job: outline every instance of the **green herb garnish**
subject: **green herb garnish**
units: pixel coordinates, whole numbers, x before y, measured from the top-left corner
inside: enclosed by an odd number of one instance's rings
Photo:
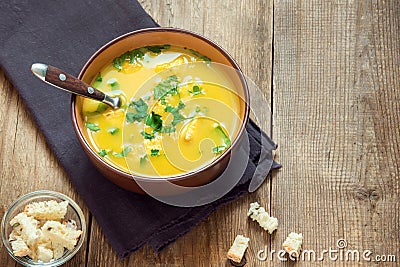
[[[142,166],[147,162],[148,156],[146,155],[140,158],[140,166]]]
[[[112,90],[117,90],[119,87],[119,83],[118,83],[116,78],[112,78],[108,80],[107,83],[108,84],[112,87]]]
[[[219,146],[217,146],[213,148],[213,153],[215,154],[219,154],[226,150],[227,148],[227,146],[223,145]]]
[[[129,106],[131,108],[135,108],[138,113],[147,113],[148,106],[143,99],[140,98],[139,100],[135,101],[130,103]]]
[[[99,103],[98,108],[97,106],[96,112],[101,113],[108,109],[109,106],[108,105],[103,103]]]
[[[19,226],[21,224],[17,222],[13,224],[12,227],[15,228]]]
[[[133,113],[129,112],[126,113],[126,120],[129,122],[140,121],[145,118],[148,114],[147,113],[148,105],[142,100],[144,99],[140,99],[138,100],[130,103],[129,106],[130,108],[134,108],[135,109],[137,113]]]
[[[99,72],[95,80],[95,81],[100,82],[102,82],[102,77],[100,72]]]
[[[123,149],[120,153],[114,155],[118,158],[125,157],[127,156],[130,151],[131,153],[132,148],[131,147],[127,147]]]
[[[197,51],[192,49],[188,49],[193,55],[199,58],[207,63],[210,63],[211,61],[211,59],[206,56],[203,55]]]
[[[218,154],[222,153],[224,151],[231,146],[231,141],[230,139],[223,129],[219,124],[216,128],[215,126],[215,130],[223,136],[224,144],[219,146],[214,147],[213,149],[213,153]]]
[[[118,57],[113,60],[113,67],[120,71],[123,69],[123,65],[125,61],[129,61],[130,63],[134,63],[134,62],[144,58],[145,53],[149,51],[157,54],[161,52],[164,49],[169,49],[171,45],[167,44],[162,45],[148,46],[135,49],[131,51],[128,51],[124,53]]]
[[[175,127],[170,125],[165,125],[167,126],[163,126],[161,130],[161,133],[165,133],[168,134],[172,133],[176,131],[176,128]]]
[[[129,122],[133,122],[137,121],[138,122],[142,120],[143,118],[147,116],[147,114],[144,116],[141,115],[143,114],[132,113],[128,112],[127,114],[126,112],[126,120]]]
[[[130,51],[126,52],[120,56],[116,58],[113,60],[113,64],[114,68],[115,68],[119,71],[121,71],[123,67],[123,63],[128,59],[130,59],[130,52],[128,52]]]
[[[135,49],[130,52],[129,58],[129,62],[132,63],[133,63],[139,59],[143,59],[144,55],[144,52],[142,48],[137,48],[139,49]]]
[[[178,84],[178,77],[175,75],[171,75],[164,80],[157,84],[154,89],[154,99],[157,100],[161,98],[163,98],[168,94],[172,94],[170,95],[177,94],[178,92],[177,88]]]
[[[99,72],[95,79],[93,83],[93,87],[96,88],[98,88],[100,85],[102,81],[102,77],[100,72]]]
[[[157,149],[151,149],[151,155],[152,157],[160,155],[159,154],[159,150]]]
[[[201,90],[203,89],[198,86],[197,85],[193,86],[193,87],[192,91],[188,90],[189,93],[193,96],[201,94],[203,94],[205,93]]]
[[[222,134],[224,140],[224,144],[227,148],[228,147],[231,145],[231,141],[230,139],[225,132],[222,127],[218,125],[217,127],[214,128],[218,131],[218,132]]]
[[[154,135],[150,134],[146,132],[142,131],[141,134],[144,138],[145,139],[150,139],[150,140],[154,138]]]
[[[107,154],[106,150],[103,149],[98,152],[98,153],[101,157],[105,157]]]
[[[144,121],[146,125],[152,127],[155,132],[160,132],[162,128],[162,120],[160,115],[155,113],[152,110],[151,114],[148,114],[145,119]]]
[[[173,116],[172,126],[176,126],[179,123],[190,118],[185,118],[179,111],[186,106],[185,105],[182,101],[180,101],[178,107],[167,106],[164,110],[167,112],[170,112]]]
[[[119,132],[119,128],[115,127],[111,128],[109,128],[108,131],[111,135],[114,135],[118,133]]]
[[[169,49],[170,47],[170,45],[168,44],[163,44],[165,45],[161,45],[147,46],[143,47],[145,48],[149,51],[157,54],[161,52],[161,51],[165,49]]]
[[[87,128],[95,132],[99,131],[100,129],[97,124],[86,122],[85,125]]]

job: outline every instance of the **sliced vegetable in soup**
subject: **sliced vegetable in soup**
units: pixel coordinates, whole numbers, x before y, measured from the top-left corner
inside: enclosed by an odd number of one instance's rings
[[[115,59],[103,68],[93,80],[91,85],[104,92],[120,95],[124,103],[120,109],[114,110],[106,105],[86,98],[82,98],[82,112],[89,142],[93,149],[106,161],[124,171],[144,176],[170,176],[192,171],[203,167],[217,158],[230,147],[241,123],[240,114],[240,99],[234,90],[230,90],[226,84],[233,86],[223,74],[210,63],[211,59],[194,50],[165,44],[161,45],[143,47],[128,51]],[[184,70],[183,66],[190,66]]]

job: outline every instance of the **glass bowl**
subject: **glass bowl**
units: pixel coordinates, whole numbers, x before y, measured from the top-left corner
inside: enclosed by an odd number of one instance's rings
[[[47,190],[41,190],[26,194],[16,200],[5,213],[1,223],[1,235],[4,246],[11,257],[20,264],[27,266],[59,266],[65,263],[73,257],[79,250],[83,244],[86,233],[86,224],[84,214],[80,208],[72,199],[61,193]],[[58,202],[67,200],[69,202],[65,219],[71,219],[76,221],[77,229],[81,229],[82,233],[75,247],[71,250],[65,249],[63,256],[45,263],[43,262],[33,260],[27,256],[24,257],[14,256],[11,245],[9,240],[9,236],[13,229],[9,221],[19,213],[23,211],[26,205],[33,202],[54,200]]]

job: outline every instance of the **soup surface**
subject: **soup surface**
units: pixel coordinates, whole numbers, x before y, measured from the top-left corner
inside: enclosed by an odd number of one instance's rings
[[[92,82],[92,86],[108,94],[119,95],[124,102],[120,109],[114,110],[105,104],[86,98],[81,98],[82,112],[89,142],[92,147],[105,161],[126,172],[149,177],[172,176],[196,170],[210,163],[218,157],[229,147],[236,136],[241,123],[240,113],[241,99],[235,91],[231,79],[208,58],[193,50],[169,45],[159,45],[139,48],[125,53],[105,66]]]

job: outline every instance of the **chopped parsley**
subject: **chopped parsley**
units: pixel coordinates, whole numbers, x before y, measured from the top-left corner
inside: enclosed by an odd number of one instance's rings
[[[107,151],[103,149],[98,152],[98,153],[101,157],[105,157],[107,155]]]
[[[227,149],[227,146],[223,145],[219,146],[217,146],[213,148],[213,153],[215,154],[219,154],[223,152]]]
[[[112,90],[115,90],[119,88],[119,83],[118,83],[116,78],[112,78],[108,80],[107,83],[108,84],[112,87]]]
[[[188,90],[189,93],[193,96],[199,95],[200,94],[204,94],[203,90],[202,89],[202,88],[197,85],[193,86],[193,87],[192,91]]]
[[[130,52],[129,58],[129,62],[132,63],[133,63],[139,59],[143,59],[144,55],[144,53],[143,49],[139,48],[137,49],[135,49]]]
[[[95,80],[95,81],[100,82],[102,82],[102,77],[100,72],[99,72]]]
[[[146,132],[142,131],[141,134],[144,138],[145,139],[150,139],[150,140],[154,138],[154,135],[152,134],[150,134]]]
[[[138,122],[142,120],[143,118],[147,116],[147,115],[146,113],[143,117],[142,114],[132,113],[128,112],[127,114],[126,112],[126,120],[129,122],[133,122],[137,121]]]
[[[160,132],[162,128],[162,120],[160,115],[155,113],[152,110],[151,114],[148,114],[145,119],[144,121],[146,125],[152,127],[155,132]]]
[[[185,107],[185,104],[181,101],[180,101],[177,107],[168,106],[163,109],[167,112],[170,112],[173,116],[172,126],[176,126],[179,123],[189,118],[185,118],[181,113],[180,115],[180,110]]]
[[[143,113],[141,114],[147,113],[148,106],[142,98],[139,99],[139,100],[131,102],[129,105],[130,108],[135,108],[138,113]]]
[[[126,115],[126,120],[129,122],[141,121],[143,119],[148,115],[147,112],[148,106],[140,97],[140,99],[134,102],[131,102],[129,105],[130,108],[134,108],[135,109],[137,113],[127,112]]]
[[[206,56],[203,55],[197,51],[192,49],[188,49],[193,55],[206,62],[206,63],[210,63],[211,61],[211,59]]]
[[[215,126],[215,128],[218,132],[222,134],[224,140],[224,144],[228,147],[231,145],[231,141],[230,139],[227,135],[223,129],[219,124],[216,128]]]
[[[151,155],[152,157],[160,155],[159,154],[159,150],[157,149],[151,149]]]
[[[98,88],[100,85],[102,81],[102,77],[100,72],[99,72],[95,79],[93,83],[93,87],[96,88]]]
[[[151,52],[158,54],[159,53],[163,50],[165,49],[169,49],[170,47],[170,45],[169,44],[165,44],[163,45],[159,45],[149,46],[145,46],[144,48]]]
[[[114,135],[118,133],[119,132],[119,128],[115,127],[111,127],[113,128],[109,128],[108,131],[111,135]]]
[[[223,129],[219,124],[215,129],[218,133],[222,134],[224,142],[224,144],[219,146],[214,147],[213,149],[213,153],[215,154],[219,154],[223,152],[228,148],[231,146],[231,141],[229,137],[227,135]]]
[[[108,109],[109,106],[108,105],[103,103],[99,103],[98,108],[97,106],[96,112],[101,113]]]
[[[177,91],[178,83],[178,77],[175,75],[171,75],[164,80],[157,84],[154,89],[154,99],[157,100],[163,98],[168,94],[175,95],[173,94],[178,94],[178,89]]]
[[[120,153],[114,155],[118,158],[125,157],[127,156],[130,151],[131,153],[132,148],[131,147],[127,147],[123,149]]]
[[[168,134],[172,133],[176,131],[176,128],[175,127],[170,125],[165,125],[167,126],[163,126],[161,130],[161,133],[165,133]]]
[[[142,166],[147,162],[148,156],[146,155],[142,156],[144,157],[140,157],[140,166]]]
[[[97,124],[86,122],[85,124],[86,128],[90,129],[92,131],[96,132],[100,130],[99,126]]]
[[[113,60],[113,67],[120,71],[123,69],[123,64],[127,61],[129,61],[129,63],[133,63],[144,58],[146,52],[150,52],[158,54],[159,53],[163,50],[165,49],[169,49],[171,45],[167,44],[163,44],[165,45],[161,45],[147,46],[135,49],[131,51],[128,51],[124,53],[118,57]]]

